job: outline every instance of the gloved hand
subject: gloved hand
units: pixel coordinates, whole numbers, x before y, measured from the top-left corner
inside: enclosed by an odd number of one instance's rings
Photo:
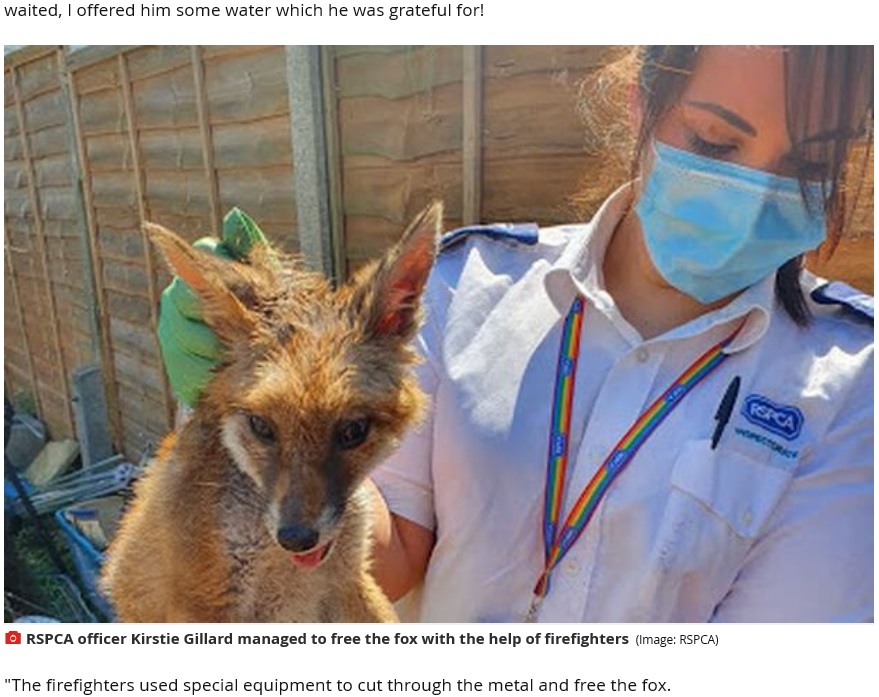
[[[164,365],[172,388],[180,401],[189,406],[193,406],[210,378],[212,369],[219,359],[220,345],[212,330],[203,323],[199,298],[176,276],[162,294],[158,327],[158,334]],[[268,245],[265,236],[253,220],[236,206],[224,218],[221,239],[206,237],[195,242],[193,246],[227,259],[244,260],[256,244]]]

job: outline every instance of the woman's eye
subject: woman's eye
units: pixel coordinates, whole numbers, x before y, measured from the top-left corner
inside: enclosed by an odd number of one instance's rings
[[[727,156],[736,150],[737,146],[733,143],[720,143],[707,140],[692,132],[688,138],[689,144],[692,150],[698,154],[711,158],[718,159]]]
[[[363,419],[350,420],[340,422],[337,426],[335,434],[335,439],[336,443],[341,449],[346,450],[355,448],[362,444],[368,436],[370,427],[370,420],[365,418]]]
[[[273,427],[264,419],[255,415],[250,415],[248,418],[248,423],[251,430],[256,436],[265,442],[270,443],[275,443],[276,437]]]

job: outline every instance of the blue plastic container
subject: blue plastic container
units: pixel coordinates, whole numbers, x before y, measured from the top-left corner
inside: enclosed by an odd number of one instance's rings
[[[78,503],[56,511],[55,518],[65,538],[87,599],[91,605],[109,620],[114,619],[111,607],[99,588],[99,577],[105,557],[103,547],[112,537],[122,504],[122,499],[118,495]],[[97,535],[86,535],[83,530],[92,529]]]

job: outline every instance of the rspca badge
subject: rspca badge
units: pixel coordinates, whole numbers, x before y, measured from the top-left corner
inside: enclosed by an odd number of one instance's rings
[[[787,440],[791,441],[799,437],[804,421],[804,417],[801,411],[796,407],[787,405],[779,405],[765,397],[757,394],[750,394],[745,400],[741,412],[744,417],[751,423]]]

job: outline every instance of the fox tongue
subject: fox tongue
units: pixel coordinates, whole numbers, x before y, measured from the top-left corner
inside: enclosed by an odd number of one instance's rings
[[[330,545],[325,545],[313,549],[307,552],[299,553],[290,553],[291,560],[296,564],[304,568],[314,568],[322,562],[328,551]]]

